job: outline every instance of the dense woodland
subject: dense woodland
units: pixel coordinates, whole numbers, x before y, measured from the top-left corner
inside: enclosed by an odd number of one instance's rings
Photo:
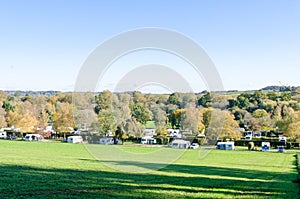
[[[102,135],[111,132],[117,137],[123,139],[130,137],[139,137],[143,136],[144,129],[151,124],[155,127],[158,135],[162,137],[167,136],[167,127],[192,132],[195,136],[204,132],[208,139],[213,140],[220,138],[240,139],[242,135],[238,128],[243,128],[247,131],[257,132],[263,130],[267,131],[280,132],[289,137],[291,141],[299,141],[300,135],[300,95],[297,89],[292,91],[265,91],[222,93],[203,92],[199,94],[187,93],[159,94],[143,94],[139,92],[121,93],[113,93],[106,91],[97,94],[89,93],[56,93],[52,96],[40,94],[36,95],[21,95],[17,93],[11,94],[0,92],[0,128],[13,127],[21,133],[36,132],[41,134],[49,123],[53,124],[54,130],[60,134],[83,128],[87,128],[91,134]]]

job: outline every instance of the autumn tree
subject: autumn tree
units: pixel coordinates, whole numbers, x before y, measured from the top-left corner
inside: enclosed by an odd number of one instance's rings
[[[30,102],[26,101],[27,102],[21,102],[17,104],[14,111],[9,111],[7,115],[7,119],[8,123],[10,126],[14,126],[15,128],[20,129],[21,132],[35,132],[37,127],[38,122],[35,116],[35,114],[33,106]]]
[[[53,120],[54,126],[54,130],[57,132],[61,133],[65,133],[69,132],[73,130],[75,126],[72,109],[72,104],[70,104],[66,102],[60,103],[62,102],[57,102],[55,105],[54,122]]]
[[[50,116],[47,112],[46,107],[47,101],[45,96],[36,96],[36,97],[31,99],[33,106],[34,114],[37,121],[37,128],[43,130],[45,129],[49,122]]]
[[[174,112],[178,109],[178,106],[173,104],[167,104],[166,109],[168,120],[168,125],[172,127],[172,128],[176,128],[176,120]]]
[[[152,106],[151,105],[151,110],[153,117],[154,123],[155,121],[156,131],[159,133],[165,129],[167,122],[168,117],[167,116],[166,111],[164,111],[162,106],[157,104],[156,104]]]
[[[139,138],[143,136],[144,134],[144,129],[145,127],[134,118],[131,119],[126,122],[125,128],[124,128],[128,135],[133,137],[137,137]]]
[[[126,136],[127,138],[129,133],[127,127],[128,127],[127,124],[132,122],[132,116],[130,106],[131,101],[131,97],[130,95],[125,93],[120,93],[122,94],[118,94],[118,100],[116,100],[116,102],[113,108],[115,120],[115,124],[117,128],[115,133],[116,137],[122,140],[122,143]]]
[[[174,127],[179,129],[180,128],[182,127],[182,118],[184,111],[184,109],[178,109],[173,112],[173,117],[171,118],[174,118],[175,124],[174,122],[175,126],[174,124],[173,129]]]
[[[6,117],[5,119],[6,114],[5,110],[1,107],[0,108],[0,128],[8,127],[7,126]]]
[[[243,120],[244,122],[244,126],[246,130],[249,130],[253,132],[259,132],[257,131],[261,130],[261,125],[260,127],[259,121],[258,119],[253,117],[250,113],[246,113],[244,116]]]
[[[203,115],[207,115],[204,117],[210,117],[209,119],[207,118],[205,123],[209,122],[209,124],[206,124],[206,129],[205,133],[209,143],[213,143],[218,139],[223,139],[223,140],[228,138],[231,139],[238,139],[242,136],[238,130],[237,132],[238,124],[234,119],[234,117],[230,112],[217,109],[207,109],[204,113]]]
[[[84,93],[82,92],[75,92],[77,93],[73,93],[72,100],[73,108],[73,112],[76,128],[81,129],[83,124],[86,128],[96,127],[93,125],[97,122],[97,115],[95,112],[95,97],[93,93],[89,92]]]
[[[275,122],[270,118],[270,116],[266,110],[260,109],[256,109],[258,110],[254,111],[253,116],[254,118],[258,119],[260,127],[261,127],[261,130],[273,130],[275,126]]]
[[[190,130],[194,133],[199,133],[200,129],[199,128],[199,122],[200,117],[199,114],[200,114],[198,109],[196,107],[195,103],[189,103],[185,109],[182,115],[182,128],[185,130]]]
[[[191,104],[195,104],[196,106],[196,95],[193,93],[182,93],[181,96],[181,103],[180,107],[182,108],[186,108]]]
[[[283,107],[282,110],[282,117],[276,121],[276,124],[279,129],[287,136],[289,137],[294,141],[300,141],[300,121],[299,123],[300,117],[300,113],[299,111],[295,112],[291,107]]]

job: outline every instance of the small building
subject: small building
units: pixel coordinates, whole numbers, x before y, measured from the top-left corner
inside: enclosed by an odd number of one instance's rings
[[[186,149],[190,147],[191,143],[192,142],[180,139],[177,139],[173,141],[171,146],[173,147],[171,148],[175,148]]]
[[[270,150],[270,142],[262,142],[262,151],[265,152],[269,152]]]
[[[70,136],[67,138],[67,142],[70,143],[82,143],[83,141],[83,140],[82,136]]]
[[[156,144],[156,139],[150,136],[144,136],[146,137],[142,137],[141,142],[141,144]]]
[[[38,134],[26,134],[25,138],[23,139],[26,141],[43,141],[44,139],[42,135]]]
[[[217,149],[222,150],[235,150],[235,147],[234,142],[218,142],[217,145]]]
[[[108,145],[114,144],[115,143],[114,138],[108,137],[104,137],[100,138],[99,144]]]

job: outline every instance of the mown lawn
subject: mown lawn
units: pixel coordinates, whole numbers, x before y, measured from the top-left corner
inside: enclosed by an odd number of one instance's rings
[[[239,151],[221,151],[187,150],[174,164],[166,165],[159,170],[148,173],[129,173],[113,170],[94,158],[88,151],[84,145],[78,144],[56,143],[43,143],[16,141],[0,141],[0,198],[130,198],[299,198],[298,184],[291,182],[297,178],[297,172],[295,168],[295,155],[290,153],[270,153]],[[134,153],[152,153],[159,149],[134,146],[135,147],[119,146],[122,150]],[[149,164],[160,164],[154,161],[150,163],[127,161],[116,159],[114,164],[137,167],[149,167]],[[95,145],[92,147],[101,152],[104,147]]]

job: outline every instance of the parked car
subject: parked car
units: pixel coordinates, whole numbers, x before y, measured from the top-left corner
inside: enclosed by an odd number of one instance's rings
[[[199,144],[197,143],[192,143],[190,147],[191,149],[195,149],[199,148]]]

